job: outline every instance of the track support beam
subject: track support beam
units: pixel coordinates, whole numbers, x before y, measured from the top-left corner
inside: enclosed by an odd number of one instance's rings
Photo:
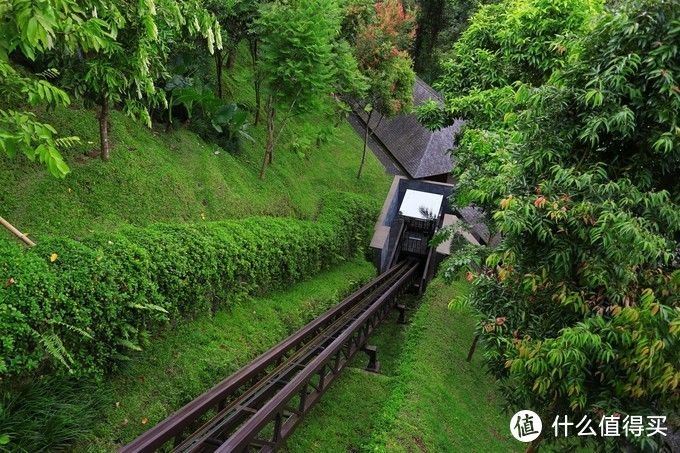
[[[374,373],[380,373],[380,363],[377,359],[377,346],[373,345],[365,345],[361,350],[366,353],[369,357],[369,361],[365,369],[366,371]]]

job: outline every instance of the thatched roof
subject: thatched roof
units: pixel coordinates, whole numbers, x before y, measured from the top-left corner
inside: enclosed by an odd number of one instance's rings
[[[388,173],[404,175],[414,179],[418,179],[451,172],[453,165],[450,155],[447,151],[453,147],[454,135],[460,128],[462,121],[457,121],[451,126],[435,132],[431,132],[420,124],[415,113],[405,115],[399,115],[391,119],[383,118],[378,114],[373,114],[371,118],[371,128],[374,134],[368,141],[369,146],[383,164]],[[433,99],[443,103],[441,96],[423,81],[417,78],[414,88],[414,106],[419,106],[429,99]],[[352,115],[349,120],[357,132],[363,137],[368,118],[368,114],[361,109],[355,109],[361,112],[357,115]]]

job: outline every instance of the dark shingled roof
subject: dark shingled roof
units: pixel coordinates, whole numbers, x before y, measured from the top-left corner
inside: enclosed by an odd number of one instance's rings
[[[470,233],[481,243],[486,244],[492,247],[497,247],[500,243],[502,238],[499,233],[492,237],[486,224],[483,211],[477,207],[468,206],[464,208],[455,208],[455,212],[460,218],[471,226]]]
[[[388,173],[397,174],[404,174],[414,179],[424,178],[450,172],[453,166],[450,155],[447,151],[453,147],[454,135],[460,128],[462,121],[458,120],[453,125],[441,130],[433,132],[428,130],[419,123],[415,112],[407,115],[399,115],[390,119],[374,114],[371,119],[371,127],[374,132],[375,139],[369,139],[369,146],[386,168]],[[441,96],[418,77],[414,89],[414,106],[419,106],[429,99],[433,99],[443,103]],[[368,115],[363,109],[357,109],[361,113],[350,117],[350,124],[363,136]]]

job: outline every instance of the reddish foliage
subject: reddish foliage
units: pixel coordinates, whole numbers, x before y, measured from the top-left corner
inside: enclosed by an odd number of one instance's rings
[[[375,66],[381,62],[396,56],[401,52],[405,52],[411,45],[415,36],[415,12],[405,10],[400,0],[386,0],[375,4],[375,13],[372,23],[365,23],[361,24],[356,40],[356,53],[359,64],[362,68],[367,69],[371,66]]]

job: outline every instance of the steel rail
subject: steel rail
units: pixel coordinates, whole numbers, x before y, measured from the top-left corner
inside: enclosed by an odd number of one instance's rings
[[[221,453],[246,451],[251,447],[259,448],[265,451],[271,451],[280,445],[294,429],[302,418],[311,408],[327,385],[324,378],[326,368],[329,367],[331,382],[340,370],[363,345],[368,335],[377,323],[374,318],[390,310],[388,302],[393,302],[414,279],[419,266],[415,263],[406,273],[363,313],[310,363],[278,392],[215,451]],[[257,434],[274,421],[274,431],[271,440],[256,439]],[[321,372],[320,381],[312,398],[307,398],[307,389],[311,384],[312,378]],[[299,411],[291,410],[287,405],[298,394],[302,395]],[[286,411],[290,412],[288,418],[284,420]],[[333,365],[328,365],[332,360],[336,360]]]
[[[258,382],[254,384],[243,393],[232,401],[210,420],[180,444],[176,446],[174,451],[186,453],[199,451],[203,448],[203,444],[219,437],[237,426],[253,414],[254,409],[264,404],[276,391],[282,382],[287,382],[301,369],[314,358],[319,351],[328,346],[337,336],[381,295],[407,272],[409,268],[405,266],[396,269],[392,275],[368,294],[364,298],[321,331],[317,336],[310,340]]]
[[[124,453],[149,452],[156,450],[175,437],[176,441],[187,428],[199,418],[210,410],[222,404],[245,384],[259,377],[266,369],[279,361],[311,336],[313,338],[315,333],[330,322],[364,300],[367,295],[387,281],[397,272],[405,267],[407,263],[403,262],[392,267],[332,308],[260,356],[250,363],[219,383],[211,389],[159,423],[119,450]]]
[[[418,294],[421,295],[423,294],[429,281],[433,272],[435,263],[434,262],[436,251],[435,247],[430,247],[429,252],[426,259],[422,278],[419,285],[419,289]]]

